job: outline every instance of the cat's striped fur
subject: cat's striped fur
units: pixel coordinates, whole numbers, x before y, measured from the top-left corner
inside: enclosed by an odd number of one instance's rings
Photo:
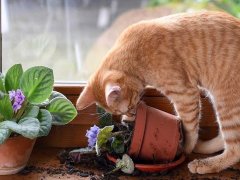
[[[88,85],[79,98],[77,104],[78,109],[82,109],[94,102],[96,102],[109,111],[116,114],[129,113],[135,106],[139,100],[139,95],[147,85],[153,86],[166,95],[173,103],[178,116],[182,121],[184,126],[186,142],[185,147],[186,153],[191,153],[194,148],[196,152],[205,153],[212,153],[224,149],[222,154],[209,158],[191,161],[188,166],[191,172],[200,174],[216,172],[220,171],[236,163],[240,160],[240,21],[237,19],[227,14],[219,12],[209,12],[208,11],[195,13],[182,13],[148,21],[143,21],[133,25],[126,29],[121,35],[114,46],[106,56],[101,66],[91,78]],[[196,147],[198,136],[200,113],[200,93],[199,88],[206,88],[209,93],[215,109],[218,121],[220,131],[218,137],[206,142],[199,141]]]

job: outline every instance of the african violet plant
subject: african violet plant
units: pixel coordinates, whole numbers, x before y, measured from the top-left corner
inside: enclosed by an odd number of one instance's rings
[[[48,135],[51,129],[52,125],[62,125],[66,124],[75,118],[77,112],[73,104],[62,94],[53,90],[54,78],[52,70],[46,67],[40,66],[32,67],[24,72],[22,67],[20,64],[16,64],[8,70],[5,76],[1,73],[0,82],[0,144],[4,143],[12,134],[19,134],[27,138],[33,139],[39,137]]]
[[[125,173],[129,174],[133,173],[134,169],[134,164],[132,160],[126,153],[128,149],[130,142],[132,131],[131,124],[125,125],[112,121],[112,116],[104,111],[104,110],[98,107],[98,113],[102,114],[98,125],[94,125],[86,132],[86,136],[88,140],[88,148],[82,148],[75,150],[71,151],[70,154],[76,162],[81,161],[81,155],[91,154],[96,153],[99,157],[103,153],[108,153],[118,157],[116,164],[116,168],[109,173],[116,172],[114,171],[120,170]]]
[[[125,146],[128,142],[129,141],[124,141],[124,137],[130,132],[126,131],[121,131],[113,132],[114,128],[114,125],[108,126],[102,127],[104,128],[99,128],[98,126],[94,125],[94,126],[90,128],[91,129],[87,131],[86,135],[88,139],[88,146],[91,148],[96,150],[96,155],[100,155],[101,151],[107,151],[107,152],[118,156],[122,156],[122,158],[117,159],[116,166],[116,168],[112,171],[110,173],[120,170],[124,172],[125,173],[129,174],[133,173],[134,169],[134,164],[132,160],[125,152],[126,147]]]

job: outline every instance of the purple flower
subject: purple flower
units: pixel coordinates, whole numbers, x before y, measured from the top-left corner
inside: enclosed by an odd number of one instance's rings
[[[22,104],[24,102],[25,96],[24,96],[22,91],[19,89],[17,89],[15,95],[15,102],[19,102],[17,103]]]
[[[10,91],[9,92],[9,96],[11,101],[15,98],[15,94],[16,94],[14,90]]]
[[[14,102],[12,106],[15,112],[19,110],[21,107],[21,105],[16,102]]]
[[[25,97],[22,91],[23,90],[17,89],[16,91],[12,90],[13,91],[9,91],[9,97],[12,102],[13,100],[13,104],[12,106],[15,112],[16,112],[21,108],[23,101],[24,103]]]
[[[94,125],[94,126],[89,129],[91,130],[87,130],[86,136],[88,139],[88,146],[92,148],[95,146],[97,140],[97,136],[99,132],[100,128],[98,126]]]

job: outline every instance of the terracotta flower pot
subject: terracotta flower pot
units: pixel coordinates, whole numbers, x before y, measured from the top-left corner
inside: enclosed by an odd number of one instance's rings
[[[180,142],[182,138],[181,131],[181,125],[179,121],[176,116],[146,105],[145,103],[141,102],[138,107],[135,121],[135,125],[131,143],[128,153],[133,159],[144,161],[153,162],[168,162],[173,161],[179,151],[181,151],[181,144]]]
[[[27,164],[29,158],[36,140],[35,139],[33,140],[26,138],[22,136],[15,136],[17,137],[12,137],[8,139],[5,143],[0,145],[0,175],[4,175],[15,174],[22,170]]]
[[[128,153],[135,163],[135,168],[145,172],[158,172],[167,170],[172,168],[182,163],[185,159],[182,148],[183,140],[181,125],[180,121],[178,120],[176,116],[148,106],[145,103],[141,102],[138,107],[135,122],[131,143],[129,148]],[[116,162],[116,158],[108,154],[107,157],[111,162]]]

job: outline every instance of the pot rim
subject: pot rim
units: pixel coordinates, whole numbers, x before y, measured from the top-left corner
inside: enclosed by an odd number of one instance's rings
[[[7,138],[3,144],[8,141],[11,140],[22,138],[28,139],[28,140],[32,141],[36,141],[37,139],[38,138],[30,139],[32,138],[28,138],[19,134],[16,136],[11,136]],[[0,145],[1,145],[1,144],[0,143]]]
[[[19,172],[25,168],[27,164],[25,164],[23,165],[18,167],[12,168],[0,168],[0,176],[3,175],[10,175],[15,174]]]
[[[135,119],[135,123],[134,125],[133,132],[129,149],[128,150],[128,154],[133,155],[136,157],[138,157],[142,146],[144,134],[145,134],[145,129],[147,118],[146,119],[147,111],[147,107],[145,108],[142,107],[144,106],[138,106],[137,112],[142,111],[142,114],[144,114],[140,116],[138,112],[137,115]],[[145,105],[145,104],[142,100],[140,103]],[[137,128],[137,132],[136,130]],[[136,120],[137,119],[139,120]]]

